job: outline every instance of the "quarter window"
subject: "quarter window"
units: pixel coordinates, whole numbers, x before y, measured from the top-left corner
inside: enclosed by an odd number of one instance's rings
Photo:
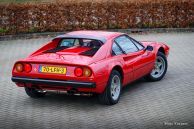
[[[114,42],[112,46],[112,54],[114,55],[118,55],[123,54],[123,53],[116,43]]]
[[[134,44],[128,37],[124,35],[125,36],[121,36],[115,39],[116,43],[118,43],[118,44],[122,49],[125,53],[129,53],[138,51],[138,49]]]

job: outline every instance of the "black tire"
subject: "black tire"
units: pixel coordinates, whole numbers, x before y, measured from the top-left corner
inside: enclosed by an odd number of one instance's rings
[[[102,104],[109,105],[113,105],[117,103],[118,103],[119,99],[120,99],[121,89],[122,89],[121,76],[119,72],[115,70],[113,70],[110,75],[107,86],[106,87],[103,93],[99,94],[98,97],[100,103]],[[119,93],[118,98],[114,100],[111,93],[111,85],[113,77],[116,77],[114,76],[119,77],[120,83],[120,92],[117,93]]]
[[[38,92],[38,90],[34,88],[26,87],[25,88],[26,94],[32,98],[39,98],[44,97],[46,93],[40,92]]]
[[[145,77],[146,80],[149,81],[158,81],[162,79],[165,75],[167,70],[168,64],[166,57],[162,52],[158,52],[157,54],[157,58],[160,57],[164,60],[164,64],[165,66],[164,71],[159,77],[155,77],[151,74],[152,72],[152,71],[147,75]]]

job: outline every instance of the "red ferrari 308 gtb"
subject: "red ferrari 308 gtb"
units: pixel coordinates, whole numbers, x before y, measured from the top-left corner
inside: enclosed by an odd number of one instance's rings
[[[66,33],[55,38],[47,44],[26,58],[15,63],[12,73],[12,81],[16,83],[17,86],[24,87],[26,92],[30,97],[35,98],[43,97],[48,90],[64,91],[68,93],[75,94],[73,93],[79,94],[94,93],[98,94],[99,100],[101,103],[110,105],[115,104],[119,101],[122,87],[139,78],[144,77],[150,81],[158,81],[162,79],[167,70],[167,57],[169,53],[169,47],[163,43],[153,42],[139,42],[124,33],[99,31],[73,31],[75,32]]]

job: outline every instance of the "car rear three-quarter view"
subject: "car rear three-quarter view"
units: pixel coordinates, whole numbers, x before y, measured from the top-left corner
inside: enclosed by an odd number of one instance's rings
[[[12,72],[12,81],[16,83],[17,86],[24,87],[26,92],[30,97],[35,98],[43,97],[50,90],[63,91],[72,94],[98,94],[99,101],[104,104],[112,105],[117,103],[120,97],[122,88],[131,82],[143,77],[150,81],[157,81],[163,78],[167,70],[168,65],[167,61],[167,57],[169,53],[169,47],[163,43],[153,42],[139,42],[124,33],[100,31],[74,31],[58,36],[44,46],[39,49],[26,58],[18,61],[14,64]]]

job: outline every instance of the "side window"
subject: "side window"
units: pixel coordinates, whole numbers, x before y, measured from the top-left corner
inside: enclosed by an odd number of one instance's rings
[[[114,55],[118,55],[123,54],[123,53],[116,43],[114,42],[113,41],[112,50],[112,54]]]
[[[138,49],[134,44],[128,37],[124,35],[125,36],[121,36],[115,39],[115,40],[125,53],[129,53],[138,51]]]
[[[144,49],[143,45],[142,45],[138,42],[135,40],[131,38],[131,39],[133,42],[138,48],[140,50]]]

